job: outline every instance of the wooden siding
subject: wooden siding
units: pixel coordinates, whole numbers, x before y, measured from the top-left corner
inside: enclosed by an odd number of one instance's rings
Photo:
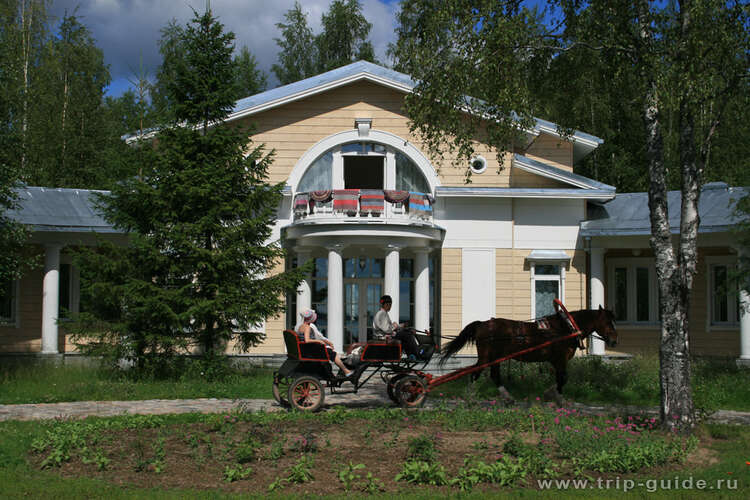
[[[697,270],[691,297],[689,325],[690,331],[689,339],[691,354],[703,356],[723,356],[738,357],[740,353],[740,332],[739,325],[732,327],[710,327],[709,322],[709,311],[708,268],[707,257],[736,257],[736,254],[731,254],[728,248],[708,248],[699,248]],[[618,346],[613,350],[607,349],[608,353],[640,354],[645,353],[655,354],[659,353],[660,337],[660,327],[656,324],[642,326],[625,323],[618,323]],[[611,250],[606,253],[605,259],[634,257],[631,250]],[[643,249],[640,257],[653,257],[653,252],[649,249]],[[605,286],[605,297],[608,291]]]
[[[416,145],[438,170],[441,184],[445,186],[465,186],[466,165],[454,166],[455,155],[447,155],[441,160],[434,160],[416,135],[409,132],[409,121],[402,109],[403,101],[402,93],[368,82],[359,82],[335,89],[271,110],[254,115],[243,121],[244,126],[251,127],[253,142],[265,144],[266,148],[275,150],[275,157],[269,173],[271,182],[283,182],[287,180],[296,163],[306,151],[323,139],[335,133],[353,129],[355,118],[372,118],[372,129],[390,132]],[[487,170],[482,174],[473,174],[471,178],[473,186],[509,187],[511,155],[507,154],[503,160],[503,169],[498,173],[498,157],[488,146],[476,142],[476,153],[485,157],[487,161]],[[562,160],[561,152],[565,147],[531,145],[539,158],[551,150],[555,162]],[[544,144],[557,143],[544,140]],[[569,152],[572,159],[572,144]]]
[[[461,280],[462,272],[461,262],[462,258],[462,253],[461,249],[455,248],[443,248],[441,251],[441,267],[440,274],[441,278],[440,291],[441,334],[455,337],[461,330],[462,300],[462,284]]]
[[[565,170],[573,171],[573,146],[571,142],[563,140],[557,137],[542,133],[538,136],[526,150],[525,155],[530,158],[544,162]]]
[[[569,184],[545,177],[515,167],[510,169],[510,187],[519,188],[547,188],[570,189],[575,187]]]

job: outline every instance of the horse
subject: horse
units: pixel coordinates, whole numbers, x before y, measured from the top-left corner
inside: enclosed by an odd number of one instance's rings
[[[467,325],[456,338],[443,347],[440,363],[444,363],[467,344],[476,343],[478,358],[476,366],[481,365],[531,347],[574,333],[574,328],[563,314],[554,314],[529,322],[495,318],[485,321],[475,321]],[[570,315],[578,326],[581,332],[580,336],[556,342],[534,351],[519,356],[513,359],[525,362],[550,362],[556,373],[556,400],[560,401],[563,387],[567,379],[567,361],[574,356],[576,348],[583,347],[582,341],[594,332],[611,347],[615,347],[617,342],[614,314],[610,311],[599,306],[599,309],[571,311]],[[501,385],[499,364],[491,365],[491,376],[500,391],[510,397]],[[472,373],[474,381],[479,377],[481,370]]]

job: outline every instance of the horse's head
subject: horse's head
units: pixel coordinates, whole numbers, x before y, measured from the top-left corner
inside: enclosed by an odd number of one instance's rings
[[[605,342],[609,348],[614,348],[617,344],[617,335],[614,314],[611,310],[605,309],[600,305],[598,311],[596,322],[593,329]]]

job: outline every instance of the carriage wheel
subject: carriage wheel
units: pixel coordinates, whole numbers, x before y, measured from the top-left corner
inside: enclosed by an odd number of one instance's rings
[[[288,395],[288,391],[290,383],[289,377],[276,376],[273,383],[272,388],[272,392],[273,396],[277,403],[284,407],[289,407]]]
[[[420,377],[413,375],[406,375],[395,385],[394,394],[399,405],[405,408],[412,408],[421,407],[425,402],[427,394],[427,389],[425,383]]]
[[[406,376],[406,374],[397,374],[387,380],[386,384],[388,397],[396,404],[400,404],[395,394],[395,388],[398,383],[402,378]]]
[[[311,376],[302,376],[293,381],[288,390],[288,399],[290,404],[293,409],[304,411],[314,412],[321,408],[323,404],[325,395],[324,388],[318,378]]]

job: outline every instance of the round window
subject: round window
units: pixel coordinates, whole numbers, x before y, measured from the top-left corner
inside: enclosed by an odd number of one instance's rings
[[[487,167],[487,163],[485,158],[481,156],[477,156],[470,161],[470,168],[472,172],[476,174],[480,174],[484,172]]]

